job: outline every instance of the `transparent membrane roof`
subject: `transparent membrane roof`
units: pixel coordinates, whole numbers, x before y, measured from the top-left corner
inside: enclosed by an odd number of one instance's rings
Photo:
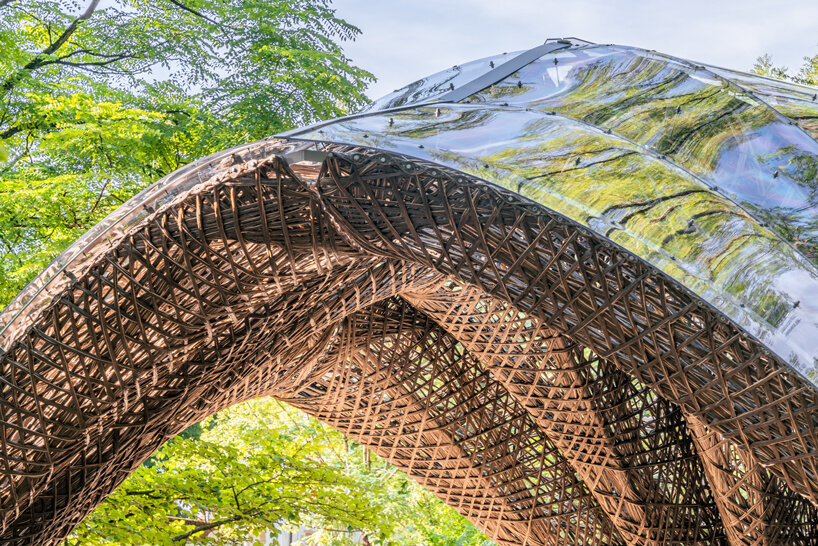
[[[409,155],[445,165],[514,191],[581,224],[664,271],[746,329],[813,383],[818,383],[818,301],[809,296],[818,292],[818,98],[816,89],[701,64],[637,48],[569,40],[549,40],[550,51],[517,69],[503,74],[497,57],[482,59],[427,77],[379,100],[360,114],[286,133],[289,138],[362,145]],[[446,96],[467,85],[465,74],[494,82],[452,103]]]

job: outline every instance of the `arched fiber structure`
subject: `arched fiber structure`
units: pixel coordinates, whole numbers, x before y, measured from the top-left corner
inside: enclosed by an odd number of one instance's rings
[[[273,395],[327,422],[407,472],[501,544],[818,544],[818,301],[818,228],[815,212],[818,183],[818,107],[815,90],[692,63],[645,50],[555,39],[529,51],[479,60],[421,80],[351,116],[216,154],[174,173],[130,201],[66,252],[7,308],[2,317],[0,396],[0,543],[55,544],[166,439],[215,411],[252,396]]]

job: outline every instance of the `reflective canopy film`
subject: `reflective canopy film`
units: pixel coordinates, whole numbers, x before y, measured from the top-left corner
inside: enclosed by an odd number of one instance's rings
[[[490,71],[497,66],[522,53],[520,50],[512,53],[504,53],[458,65],[426,77],[376,100],[365,107],[361,112],[370,112],[433,101]]]
[[[695,63],[635,48],[573,43],[540,58],[458,103],[430,102],[434,94],[408,93],[446,79],[438,75],[411,85],[359,115],[289,133],[292,138],[360,145],[398,152],[440,163],[512,190],[583,225],[665,272],[752,333],[815,385],[818,381],[818,302],[810,296],[818,292],[818,148],[818,98],[814,89]],[[473,74],[481,62],[486,71],[493,69],[486,59],[463,65]],[[374,108],[403,107],[379,113]]]

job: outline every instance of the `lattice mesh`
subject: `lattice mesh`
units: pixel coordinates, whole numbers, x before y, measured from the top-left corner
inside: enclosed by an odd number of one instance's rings
[[[88,270],[77,274],[50,306],[13,332],[17,343],[2,357],[0,475],[1,542],[12,544],[55,543],[166,439],[215,410],[266,393],[295,404],[366,445],[407,472],[502,544],[805,544],[817,541],[815,391],[754,341],[667,278],[600,239],[536,206],[455,172],[397,157],[335,146],[349,156],[332,156],[322,165],[289,166],[279,158],[246,157],[149,217]]]
[[[556,444],[585,483],[591,487],[596,499],[630,543],[661,542],[662,537],[673,536],[683,542],[714,541],[721,526],[715,504],[679,408],[670,404],[608,362],[597,358],[587,350],[569,343],[565,337],[541,327],[538,320],[482,295],[477,289],[455,285],[432,296],[413,300],[419,309],[425,310],[485,363]]]

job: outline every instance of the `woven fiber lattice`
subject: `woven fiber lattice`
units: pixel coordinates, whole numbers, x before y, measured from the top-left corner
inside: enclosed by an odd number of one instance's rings
[[[668,278],[595,235],[515,195],[439,166],[359,148],[335,146],[325,162],[289,164],[274,154],[234,156],[212,177],[146,218],[73,279],[51,303],[9,334],[16,341],[2,357],[0,481],[3,544],[49,544],[58,542],[158,446],[189,425],[228,405],[260,395],[275,395],[335,427],[398,466],[502,544],[812,544],[818,540],[818,475],[815,390],[751,338]]]

